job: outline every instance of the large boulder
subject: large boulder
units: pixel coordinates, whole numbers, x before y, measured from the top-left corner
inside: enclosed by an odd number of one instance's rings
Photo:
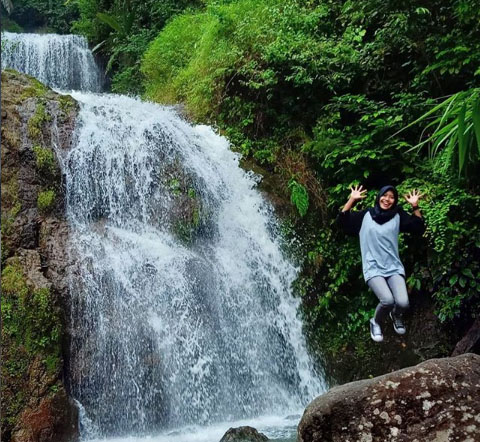
[[[412,367],[371,379],[354,382],[336,387],[313,401],[305,411],[298,428],[298,442],[360,441],[364,442],[389,441],[407,442],[451,441],[474,442],[480,440],[480,355],[465,354],[454,358],[432,359]]]

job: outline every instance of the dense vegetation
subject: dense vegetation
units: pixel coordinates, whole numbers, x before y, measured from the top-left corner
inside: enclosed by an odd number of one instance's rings
[[[72,21],[78,16],[78,10],[75,4],[64,0],[52,0],[48,1],[42,0],[13,0],[7,11],[4,7],[11,3],[7,0],[2,1],[2,29],[14,32],[27,31],[68,33],[70,29]]]
[[[399,186],[400,193],[417,187],[427,195],[420,205],[429,227],[423,239],[402,238],[401,247],[413,298],[426,295],[434,301],[439,322],[455,321],[460,332],[478,315],[480,286],[479,179],[476,175],[480,149],[479,97],[480,93],[480,9],[476,0],[306,0],[212,0],[200,1],[146,0],[72,0],[68,7],[78,8],[72,31],[85,34],[106,58],[114,92],[134,93],[162,103],[184,103],[188,114],[195,120],[216,124],[229,138],[235,148],[277,180],[275,191],[292,204],[286,230],[301,236],[303,245],[297,252],[304,264],[296,289],[304,300],[304,312],[321,351],[331,357],[353,348],[357,356],[372,350],[365,325],[376,303],[363,281],[357,239],[347,239],[335,224],[336,213],[348,197],[350,184],[361,183],[370,191],[364,206],[372,203],[377,189],[388,182]]]
[[[142,90],[142,82],[139,69],[141,58],[149,44],[172,16],[181,12],[188,7],[194,7],[202,2],[193,0],[76,0],[80,15],[79,19],[73,23],[72,31],[86,36],[92,44],[96,46],[96,51],[106,59],[106,72],[112,74],[112,91],[122,93],[132,93],[139,94]]]
[[[348,186],[360,182],[370,190],[366,204],[371,204],[379,186],[393,182],[402,193],[416,186],[428,195],[421,205],[429,228],[423,240],[403,238],[402,249],[413,297],[429,295],[435,300],[439,321],[469,322],[478,313],[480,237],[477,228],[479,217],[478,179],[473,172],[478,165],[480,141],[480,122],[474,126],[474,115],[478,115],[480,50],[479,12],[475,1],[317,1],[240,0],[208,3],[203,11],[184,13],[170,22],[150,46],[142,62],[147,97],[160,102],[184,102],[193,118],[218,124],[238,150],[281,178],[284,193],[299,210],[293,221],[293,230],[303,235],[304,270],[296,285],[303,298],[306,315],[322,351],[332,357],[352,347],[358,355],[372,350],[365,325],[376,303],[363,282],[357,239],[346,239],[333,220],[348,196]],[[446,96],[459,92],[454,98],[446,102]]]

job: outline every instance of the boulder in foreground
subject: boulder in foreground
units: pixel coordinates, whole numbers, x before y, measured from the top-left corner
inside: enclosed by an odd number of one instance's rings
[[[298,428],[298,442],[314,442],[345,441],[378,442],[392,441],[399,442],[432,442],[451,441],[476,442],[480,440],[480,355],[465,354],[454,358],[432,359],[415,366],[371,379],[354,382],[333,388],[327,393],[315,399],[306,409]]]

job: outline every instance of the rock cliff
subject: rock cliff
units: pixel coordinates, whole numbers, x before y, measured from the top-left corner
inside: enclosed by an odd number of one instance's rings
[[[2,128],[1,159],[2,166],[1,187],[2,217],[1,221],[2,243],[2,405],[2,440],[18,442],[66,442],[78,439],[78,412],[65,387],[64,372],[64,359],[68,345],[65,330],[66,316],[68,312],[66,270],[73,260],[67,253],[68,229],[64,216],[64,193],[57,153],[70,148],[78,104],[69,96],[63,96],[55,93],[31,77],[6,69],[1,76],[1,106]]]

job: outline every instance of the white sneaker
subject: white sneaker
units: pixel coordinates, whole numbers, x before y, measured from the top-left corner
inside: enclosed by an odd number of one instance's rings
[[[374,318],[370,319],[370,332],[372,340],[376,342],[382,342],[383,340],[383,336],[382,331],[380,325],[376,322]]]
[[[390,318],[392,319],[395,332],[400,335],[402,335],[406,333],[406,329],[401,316],[395,316],[391,310],[390,314]]]

